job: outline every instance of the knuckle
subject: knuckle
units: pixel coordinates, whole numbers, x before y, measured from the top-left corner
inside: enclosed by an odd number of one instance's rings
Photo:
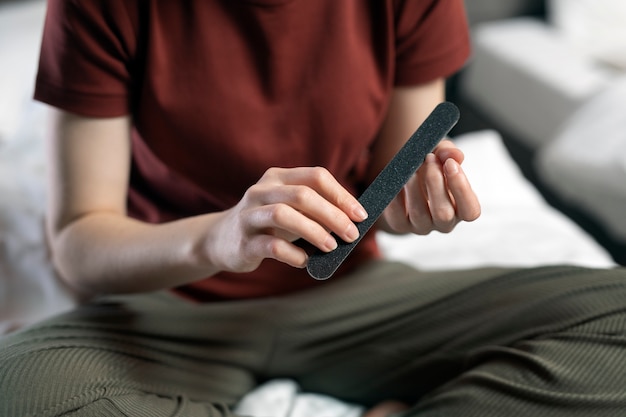
[[[278,168],[274,167],[271,167],[265,170],[264,176],[274,176],[278,174]]]
[[[258,199],[262,193],[263,187],[261,186],[257,183],[249,187],[245,192],[243,198],[244,200],[253,201],[258,200]]]
[[[265,171],[261,178],[263,180],[272,180],[277,178],[281,175],[282,169],[280,168],[274,167],[270,167]]]
[[[278,239],[270,239],[267,243],[266,250],[267,248],[268,257],[275,259],[279,259],[282,252],[280,243]]]
[[[318,167],[313,167],[311,171],[311,177],[314,182],[314,183],[319,184],[326,182],[331,174],[330,173],[327,169],[323,167],[317,166]]]
[[[430,215],[424,207],[418,206],[411,206],[408,211],[409,218],[414,221],[425,222],[432,220]]]
[[[265,205],[268,200],[271,200],[271,195],[273,188],[271,185],[260,183],[258,183],[251,186],[247,189],[242,197],[241,202],[244,207],[250,207],[261,206]]]
[[[414,233],[421,235],[425,235],[429,234],[432,230],[433,226],[432,219],[430,215],[422,210],[416,209],[412,209],[409,214],[409,219]]]
[[[454,230],[459,221],[455,214],[451,217],[443,217],[439,218],[434,221],[435,229],[436,230],[443,233],[448,233]]]
[[[280,224],[284,220],[288,213],[289,209],[285,204],[274,204],[268,208],[268,216],[270,220],[273,224]]]
[[[433,217],[436,221],[444,223],[448,223],[453,222],[456,218],[456,213],[453,207],[446,206],[438,207],[433,210]]]
[[[421,235],[428,235],[433,229],[432,223],[430,222],[420,222],[418,223],[414,223],[414,230],[416,234]]]
[[[289,258],[289,251],[283,240],[276,238],[272,238],[274,239],[269,239],[266,245],[266,258],[274,259],[279,261],[284,262]]]
[[[301,205],[305,204],[311,201],[313,197],[313,190],[308,187],[302,186],[298,186],[294,191],[292,197],[295,204]]]

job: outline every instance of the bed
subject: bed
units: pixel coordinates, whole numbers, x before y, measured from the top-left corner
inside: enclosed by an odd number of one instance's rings
[[[36,321],[71,308],[77,301],[59,281],[51,265],[44,242],[43,213],[46,200],[44,146],[45,107],[31,100],[41,28],[46,4],[39,0],[5,4],[0,3],[0,73],[0,205],[0,337]],[[451,234],[434,233],[428,236],[395,236],[379,233],[378,238],[385,256],[408,263],[424,270],[472,268],[489,265],[526,266],[567,263],[595,267],[612,267],[614,263],[606,251],[573,222],[550,206],[524,177],[509,155],[497,131],[484,130],[465,134],[454,139],[467,156],[464,168],[481,200],[483,213],[479,220],[461,225]],[[349,417],[361,415],[362,410],[359,405],[343,403],[335,399],[300,391],[296,383],[290,380],[273,380],[263,385],[247,395],[238,406],[238,412],[250,415],[272,415],[276,417]]]

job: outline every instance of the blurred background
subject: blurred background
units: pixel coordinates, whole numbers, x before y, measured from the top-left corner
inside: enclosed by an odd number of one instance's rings
[[[455,133],[493,127],[501,134],[508,149],[525,174],[551,204],[573,219],[607,249],[619,264],[626,263],[626,1],[618,0],[465,0],[472,29],[474,55],[468,66],[450,82],[450,98],[461,104],[463,117]]]
[[[461,108],[462,119],[452,133],[454,137],[485,131],[496,132],[481,140],[466,141],[467,164],[473,164],[473,176],[483,192],[483,219],[475,225],[457,231],[447,240],[431,235],[425,243],[387,241],[391,256],[405,250],[408,261],[439,262],[439,267],[450,267],[450,252],[459,260],[464,248],[473,247],[471,265],[509,260],[520,261],[519,254],[525,255],[524,265],[568,261],[597,265],[626,264],[626,23],[626,0],[465,0],[472,31],[473,55],[465,68],[448,82],[448,98]],[[44,128],[46,107],[31,100],[45,9],[45,0],[0,0],[0,335],[36,319],[72,305],[74,299],[55,278],[43,240],[43,208],[45,204]],[[554,226],[561,219],[546,212],[543,201],[535,200],[508,165],[509,159],[551,208],[580,228],[602,251],[598,251],[568,225]],[[495,210],[508,212],[509,217],[495,217]],[[500,142],[506,155],[499,153]]]

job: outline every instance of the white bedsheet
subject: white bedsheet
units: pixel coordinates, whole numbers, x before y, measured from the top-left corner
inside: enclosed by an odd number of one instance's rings
[[[482,215],[476,222],[459,224],[453,233],[447,234],[434,233],[428,236],[393,236],[381,233],[379,237],[387,257],[404,261],[422,269],[453,269],[478,267],[486,265],[511,266],[532,266],[567,263],[586,266],[603,267],[615,264],[604,249],[570,219],[549,205],[531,183],[527,181],[507,151],[499,134],[493,131],[482,131],[463,135],[457,139],[457,145],[467,154],[463,166],[482,204]]]

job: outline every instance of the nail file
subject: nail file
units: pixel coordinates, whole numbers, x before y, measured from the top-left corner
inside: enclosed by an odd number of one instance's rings
[[[356,224],[360,237],[355,241],[348,243],[337,237],[338,247],[330,252],[324,252],[319,250],[310,256],[307,266],[307,271],[314,279],[323,280],[330,278],[366,233],[374,224],[383,211],[422,164],[427,154],[433,151],[436,146],[458,122],[460,115],[458,108],[449,101],[439,104],[362,194],[359,198],[359,201],[368,213],[368,218],[364,221]]]

